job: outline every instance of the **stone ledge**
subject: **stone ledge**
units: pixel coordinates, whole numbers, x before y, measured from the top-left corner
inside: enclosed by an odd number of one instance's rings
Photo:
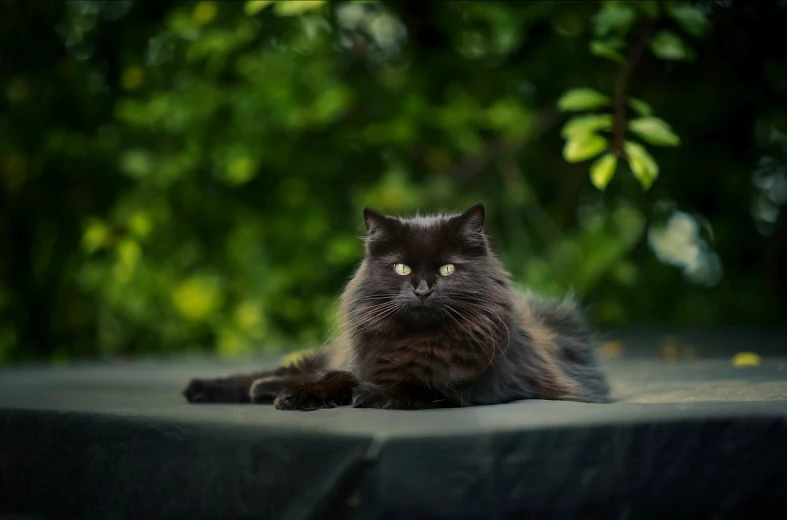
[[[186,405],[178,392],[191,375],[217,375],[250,368],[225,363],[145,362],[126,364],[89,364],[58,369],[27,368],[0,369],[0,513],[46,518],[520,518],[536,515],[540,518],[767,518],[767,508],[787,508],[787,359],[767,358],[757,367],[734,370],[727,359],[676,362],[622,360],[605,362],[618,402],[606,405],[536,401],[457,410],[401,411],[340,409],[311,412],[282,412],[263,405]]]

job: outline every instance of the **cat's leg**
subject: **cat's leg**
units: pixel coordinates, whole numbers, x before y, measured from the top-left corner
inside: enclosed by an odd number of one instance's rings
[[[274,372],[270,371],[238,374],[225,377],[202,379],[196,378],[191,380],[182,393],[189,403],[245,403],[250,402],[249,391],[254,381],[267,377],[273,376]]]
[[[307,383],[316,383],[321,377],[323,372],[316,372],[312,373],[304,373],[292,375],[282,375],[272,374],[266,375],[253,381],[249,390],[249,395],[251,402],[259,404],[268,404],[273,403],[277,396],[286,390],[294,388]]]
[[[353,390],[358,383],[350,372],[342,371],[328,371],[319,380],[301,381],[291,381],[283,382],[284,388],[275,399],[274,405],[278,410],[297,410],[310,411],[319,409],[350,405],[352,401]]]
[[[309,377],[316,378],[321,371],[326,359],[320,355],[312,355],[304,358],[294,363],[282,366],[272,371],[237,374],[222,378],[192,379],[182,393],[190,403],[200,403],[204,402],[219,403],[271,402],[273,397],[266,399],[262,397],[262,387],[258,388],[260,395],[257,401],[253,399],[250,392],[255,382],[263,380],[287,380],[292,379],[301,381]]]
[[[358,385],[353,393],[352,406],[358,408],[367,408],[412,410],[454,407],[456,405],[439,392],[425,387],[403,383],[387,386],[365,382]]]

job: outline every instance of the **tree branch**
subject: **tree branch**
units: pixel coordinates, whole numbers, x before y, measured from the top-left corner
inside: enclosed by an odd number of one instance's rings
[[[614,83],[613,108],[614,106],[611,150],[618,157],[624,157],[623,144],[627,128],[626,107],[626,91],[629,80],[635,68],[652,39],[654,35],[656,27],[656,22],[650,18],[644,32],[642,37],[636,46],[632,48],[626,61],[623,65]]]

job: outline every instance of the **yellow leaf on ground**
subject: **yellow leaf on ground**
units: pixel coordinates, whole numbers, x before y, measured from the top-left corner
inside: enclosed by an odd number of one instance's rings
[[[739,368],[757,366],[761,363],[761,358],[758,354],[750,352],[740,352],[733,356],[732,363],[735,368]]]

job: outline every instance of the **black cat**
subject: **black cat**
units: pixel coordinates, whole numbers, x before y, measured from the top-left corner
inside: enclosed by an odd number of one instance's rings
[[[570,301],[552,302],[518,291],[490,247],[483,230],[486,210],[479,203],[462,214],[407,218],[386,217],[366,208],[363,212],[367,230],[365,258],[341,297],[342,337],[327,348],[299,362],[274,371],[235,375],[221,379],[193,379],[183,393],[190,402],[273,402],[277,409],[311,410],[344,405],[379,408],[412,409],[493,404],[525,399],[568,400],[590,402],[608,402],[609,387],[595,360],[590,327]]]

